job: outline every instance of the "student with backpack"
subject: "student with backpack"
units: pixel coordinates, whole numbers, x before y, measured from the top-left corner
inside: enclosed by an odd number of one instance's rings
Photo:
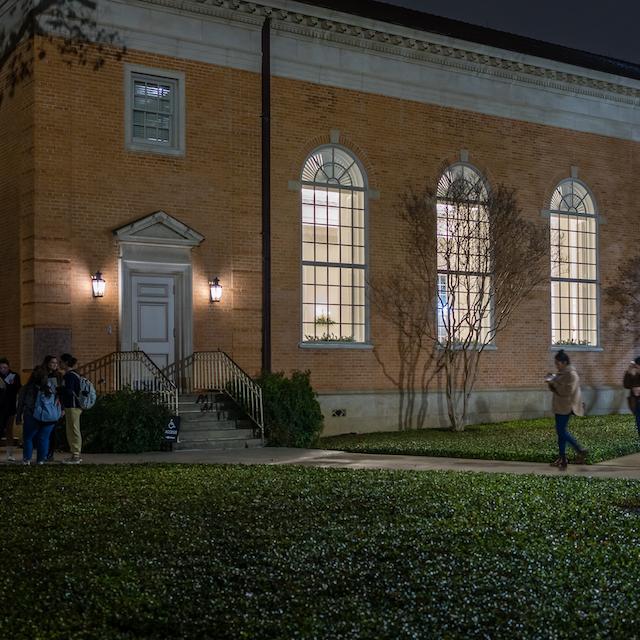
[[[58,368],[58,359],[56,356],[48,355],[44,358],[42,366],[47,370],[48,379],[48,383],[51,389],[59,395],[61,394],[62,384],[62,374]],[[52,429],[49,442],[49,447],[47,461],[53,461],[55,452],[57,445],[56,431],[63,421],[63,415],[61,418]]]
[[[50,434],[62,413],[62,407],[56,392],[52,390],[48,383],[47,371],[43,366],[39,366],[34,369],[28,382],[20,391],[18,397],[16,418],[18,423],[23,423],[23,465],[31,465],[34,441],[37,449],[37,464],[44,464],[48,454]]]
[[[63,353],[59,359],[60,367],[63,372],[62,402],[64,409],[66,425],[66,434],[68,443],[70,448],[71,456],[62,462],[66,464],[79,464],[81,461],[81,455],[82,439],[80,425],[80,419],[82,411],[79,401],[81,394],[80,376],[75,369],[78,360],[68,353]]]

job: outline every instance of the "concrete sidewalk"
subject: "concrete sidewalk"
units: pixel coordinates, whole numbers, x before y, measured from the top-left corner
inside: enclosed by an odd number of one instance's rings
[[[477,460],[469,459],[396,455],[360,454],[328,450],[266,447],[260,448],[221,450],[184,450],[173,452],[154,452],[139,454],[83,454],[83,464],[129,464],[152,463],[185,464],[238,464],[295,465],[352,469],[425,470],[443,470],[544,475],[569,475],[589,477],[640,479],[640,454],[635,454],[593,465],[570,465],[566,471],[560,471],[546,463]],[[9,463],[16,466],[21,462]],[[60,453],[59,459],[66,457]]]

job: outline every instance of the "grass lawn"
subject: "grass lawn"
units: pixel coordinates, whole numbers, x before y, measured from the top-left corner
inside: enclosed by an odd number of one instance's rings
[[[199,466],[160,466],[1,468],[0,520],[5,553],[0,579],[0,637],[16,639],[206,638],[293,639],[574,638],[629,638],[640,630],[640,484],[632,481],[439,472],[353,471],[283,467]]]
[[[558,453],[554,422],[552,417],[534,420],[523,420],[468,426],[464,432],[456,433],[442,429],[433,429],[338,436],[322,438],[318,446],[322,448],[362,453],[397,454],[487,459],[550,462]],[[627,415],[606,415],[570,419],[569,430],[581,445],[589,450],[588,463],[600,462],[640,451],[640,443],[633,416]],[[569,458],[573,455],[569,447]]]

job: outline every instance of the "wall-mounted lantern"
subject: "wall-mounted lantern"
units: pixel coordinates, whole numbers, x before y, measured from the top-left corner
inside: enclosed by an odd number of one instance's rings
[[[95,298],[104,296],[106,284],[105,280],[102,278],[102,274],[100,271],[96,271],[96,273],[91,276],[92,284],[92,289],[93,297]]]
[[[222,286],[220,285],[219,278],[215,277],[213,280],[209,281],[210,293],[210,302],[220,302],[222,295]]]

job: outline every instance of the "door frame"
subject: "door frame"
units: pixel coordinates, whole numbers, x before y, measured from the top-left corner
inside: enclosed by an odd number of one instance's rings
[[[121,298],[120,303],[120,351],[133,351],[132,321],[133,317],[131,306],[132,294],[132,276],[173,276],[175,285],[174,301],[175,353],[175,361],[180,360],[193,352],[193,328],[192,271],[191,264],[163,264],[159,262],[145,262],[121,258],[120,265]]]
[[[174,306],[175,319],[174,323],[176,335],[175,343],[175,361],[180,360],[193,353],[193,295],[192,250],[204,241],[204,236],[195,230],[163,211],[156,212],[111,231],[119,248],[118,274],[119,286],[119,348],[123,351],[132,350],[132,311],[130,307],[133,275],[144,276],[173,276],[175,283]]]

